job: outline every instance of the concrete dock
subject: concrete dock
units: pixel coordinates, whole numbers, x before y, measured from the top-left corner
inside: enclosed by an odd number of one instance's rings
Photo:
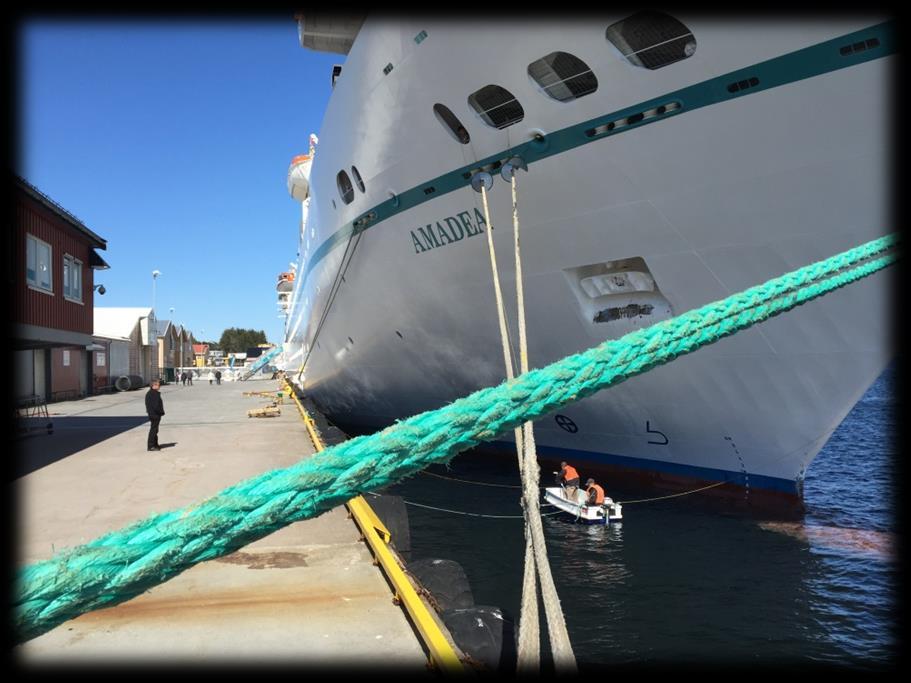
[[[430,674],[425,651],[402,609],[394,603],[392,591],[343,506],[310,520],[295,523],[228,556],[201,564],[127,602],[83,615],[13,649],[16,662],[23,667],[77,663],[132,663],[146,660],[211,664],[232,662],[326,666],[388,665]],[[18,565],[50,558],[61,549],[77,546],[159,512],[179,508],[206,498],[235,483],[313,455],[314,449],[294,401],[285,400],[278,417],[250,418],[246,411],[266,406],[270,399],[242,394],[252,391],[276,392],[282,388],[276,379],[209,385],[197,380],[194,386],[166,385],[160,388],[166,412],[159,432],[160,452],[146,451],[148,424],[143,404],[146,389],[48,405],[54,433],[36,431],[14,442],[16,465],[12,486],[17,502]]]

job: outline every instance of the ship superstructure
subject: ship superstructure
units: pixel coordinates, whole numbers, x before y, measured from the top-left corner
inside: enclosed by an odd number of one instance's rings
[[[337,26],[335,49],[347,55],[331,76],[334,84],[316,152],[291,167],[291,176],[306,162],[306,193],[289,178],[289,188],[303,203],[297,267],[287,313],[285,370],[333,421],[352,430],[369,432],[505,379],[485,233],[490,229],[472,179],[481,171],[493,175],[490,212],[497,250],[511,251],[511,195],[497,171],[515,155],[528,166],[518,177],[530,359],[536,367],[707,303],[889,232],[890,71],[897,51],[891,23],[873,18],[732,21],[648,11],[571,22],[354,19]],[[806,467],[890,358],[890,274],[884,272],[570,406],[535,423],[540,457],[572,460],[588,472],[625,473],[668,488],[726,481],[714,491],[742,502],[799,500]],[[512,261],[504,257],[499,264],[506,300],[515,300]],[[302,44],[325,33],[301,17]],[[510,433],[493,445],[512,449]],[[509,310],[511,335],[515,347],[515,313]]]

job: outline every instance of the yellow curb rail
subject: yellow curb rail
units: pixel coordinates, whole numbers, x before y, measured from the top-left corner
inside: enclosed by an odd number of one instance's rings
[[[454,650],[387,545],[391,539],[391,534],[362,496],[358,496],[346,502],[346,507],[361,531],[377,562],[381,566],[394,589],[396,602],[403,606],[421,636],[430,655],[431,663],[443,673],[465,675],[465,670]],[[325,449],[317,431],[315,423],[298,398],[293,388],[288,384],[288,392],[297,405],[317,452]]]

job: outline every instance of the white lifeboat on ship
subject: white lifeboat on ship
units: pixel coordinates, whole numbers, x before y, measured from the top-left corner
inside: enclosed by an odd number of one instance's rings
[[[299,201],[304,201],[309,195],[309,184],[310,172],[312,164],[312,155],[308,154],[295,156],[292,160],[289,169],[287,183],[289,194],[295,199]]]
[[[278,292],[289,292],[293,290],[295,275],[296,274],[292,271],[282,273],[278,276],[278,280],[276,288]]]

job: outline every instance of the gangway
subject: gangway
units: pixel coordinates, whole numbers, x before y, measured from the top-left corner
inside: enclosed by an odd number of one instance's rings
[[[278,345],[268,352],[263,354],[250,368],[239,377],[239,381],[245,381],[261,369],[271,360],[277,356],[282,350],[282,346]]]

